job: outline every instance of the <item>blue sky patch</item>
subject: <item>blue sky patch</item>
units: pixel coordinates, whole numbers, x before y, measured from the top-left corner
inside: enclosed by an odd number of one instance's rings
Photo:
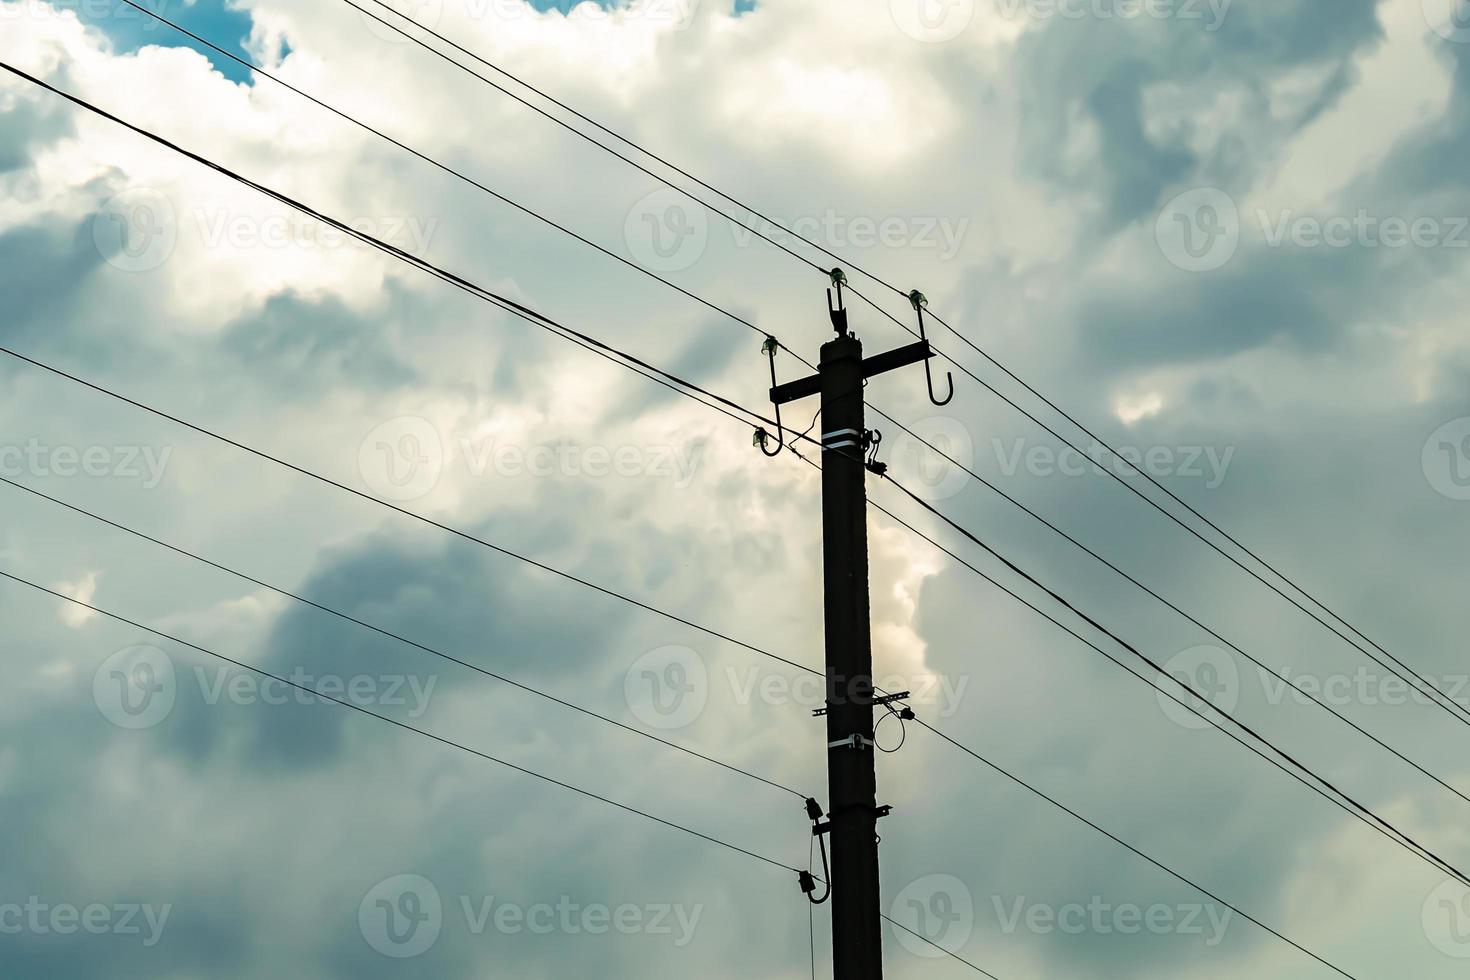
[[[207,56],[217,69],[233,81],[249,81],[250,71],[201,45],[165,24],[119,0],[53,0],[55,6],[74,11],[84,23],[107,34],[119,52],[129,53],[151,45],[178,46],[192,48]],[[249,14],[230,8],[225,0],[198,0],[189,4],[182,0],[137,0],[139,5],[175,22],[225,49],[245,56],[243,42],[248,37],[252,22]]]

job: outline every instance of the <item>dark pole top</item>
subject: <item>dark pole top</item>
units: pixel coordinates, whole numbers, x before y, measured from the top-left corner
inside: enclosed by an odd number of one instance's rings
[[[821,365],[825,365],[843,360],[855,359],[862,360],[862,342],[856,337],[851,335],[834,339],[824,344],[821,349]]]

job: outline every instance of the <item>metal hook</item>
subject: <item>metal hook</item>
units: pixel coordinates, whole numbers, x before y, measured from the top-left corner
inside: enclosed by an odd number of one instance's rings
[[[847,277],[841,268],[833,268],[828,275],[836,292],[836,304],[833,303],[833,288],[828,288],[829,313],[834,327],[839,336],[848,337],[848,319],[842,294],[843,287],[847,282]]]
[[[930,360],[926,358],[924,365],[929,396],[933,405],[944,406],[951,402],[954,396],[954,388],[952,372],[946,372],[946,377],[949,388],[949,393],[942,401],[936,397]],[[928,303],[927,298],[916,288],[907,295],[918,317],[920,341],[927,341],[923,312]]]
[[[780,404],[778,402],[775,406],[776,422],[778,433],[778,442],[775,451],[768,450],[769,433],[763,428],[756,428],[754,436],[754,444],[759,447],[763,454],[771,458],[778,456],[784,447],[784,426],[782,425]],[[762,352],[768,356],[770,363],[771,383],[773,390],[777,385],[775,358],[780,345],[774,336],[768,335],[762,346]]]

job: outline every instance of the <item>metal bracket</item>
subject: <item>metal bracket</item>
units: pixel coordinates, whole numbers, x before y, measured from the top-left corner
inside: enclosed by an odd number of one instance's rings
[[[829,834],[832,829],[832,820],[830,819],[824,822],[814,823],[812,831],[814,836],[821,836]],[[890,815],[893,809],[891,805],[881,805],[871,809],[876,820]],[[841,813],[850,812],[854,810],[868,809],[860,806],[853,806],[836,811],[832,814],[834,818]]]
[[[910,692],[905,691],[894,694],[884,695],[873,699],[871,704],[875,707],[882,707],[900,701],[906,700],[911,697]],[[822,707],[813,710],[813,717],[822,717],[829,713],[829,707]]]
[[[866,737],[856,733],[844,739],[829,742],[828,746],[829,750],[836,748],[852,748],[857,749],[872,748],[875,743]]]

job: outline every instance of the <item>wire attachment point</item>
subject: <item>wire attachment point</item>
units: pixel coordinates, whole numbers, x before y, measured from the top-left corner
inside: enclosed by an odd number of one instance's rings
[[[877,457],[883,438],[881,431],[875,429],[863,431],[863,445],[867,455],[864,461],[865,468],[881,477],[886,475],[887,469],[887,464],[879,462]]]
[[[812,823],[812,833],[820,848],[823,870],[823,879],[826,884],[826,889],[821,899],[813,898],[816,882],[810,871],[798,872],[801,889],[813,906],[825,903],[831,897],[831,873],[825,843],[823,825],[820,821],[824,814],[821,807],[814,798],[808,798],[805,803],[807,813]],[[826,825],[830,830],[830,823]]]
[[[847,282],[847,277],[841,268],[835,268],[830,271],[829,276],[832,286],[828,291],[829,314],[835,331],[841,337],[849,336],[848,318],[842,293],[843,288]],[[834,288],[836,292],[835,305],[833,294]]]
[[[782,424],[780,402],[774,402],[778,437],[776,449],[772,451],[768,448],[769,434],[764,428],[756,428],[754,436],[754,443],[766,457],[772,458],[777,457],[785,446],[784,426]],[[773,392],[777,385],[775,362],[776,356],[781,346],[778,340],[772,335],[767,335],[761,349],[762,353],[769,358],[771,385]]]
[[[938,398],[935,393],[934,381],[930,361],[926,358],[924,365],[929,396],[932,404],[942,406],[949,404],[953,399],[955,393],[952,372],[945,372],[949,390],[947,395],[942,399]],[[916,288],[908,294],[909,301],[917,314],[920,340],[927,343],[924,315],[924,311],[928,305],[928,298]]]

